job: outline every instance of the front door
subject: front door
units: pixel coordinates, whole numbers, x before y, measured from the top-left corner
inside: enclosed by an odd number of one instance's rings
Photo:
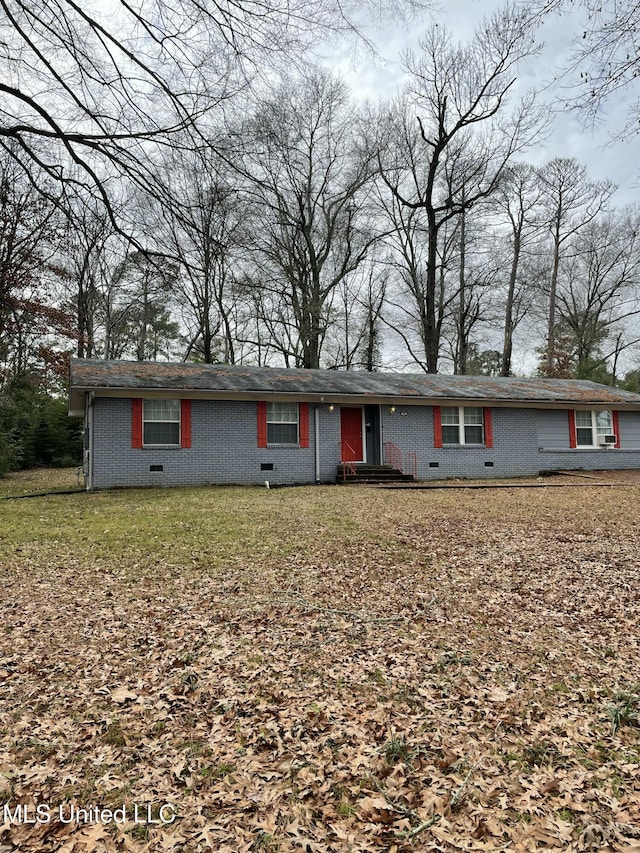
[[[346,462],[359,462],[363,461],[363,411],[361,407],[343,407],[340,409],[341,429],[341,461]]]

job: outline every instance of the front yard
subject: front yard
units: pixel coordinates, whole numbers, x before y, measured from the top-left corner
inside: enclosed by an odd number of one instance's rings
[[[391,491],[351,488],[137,490],[0,501],[0,810],[0,851],[283,851],[559,850],[628,853],[640,850],[640,486],[420,491]],[[74,475],[41,475],[35,488],[74,487]],[[16,476],[0,483],[0,493],[17,493],[28,487]]]

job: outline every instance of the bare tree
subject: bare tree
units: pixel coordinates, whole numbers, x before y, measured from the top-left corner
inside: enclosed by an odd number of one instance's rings
[[[507,96],[514,82],[516,63],[535,49],[526,16],[507,8],[482,26],[468,46],[454,46],[443,27],[433,27],[421,42],[422,54],[407,57],[408,89],[420,132],[425,176],[418,183],[414,167],[405,172],[406,156],[392,147],[381,164],[381,171],[392,193],[405,208],[424,210],[426,221],[427,254],[425,268],[424,306],[425,358],[427,372],[437,372],[439,353],[438,308],[437,303],[439,268],[438,257],[440,233],[447,223],[494,192],[511,157],[531,142],[540,129],[540,115],[535,111],[531,99],[521,105],[515,113],[503,119]],[[457,170],[454,184],[444,180],[447,158],[458,157],[464,147],[466,168]]]
[[[331,366],[349,370],[360,369],[370,372],[376,370],[380,365],[382,356],[381,347],[382,342],[381,317],[386,297],[389,272],[378,258],[372,258],[361,268],[361,277],[345,279],[339,288],[339,299],[338,318],[332,341]]]
[[[105,314],[104,307],[107,295],[112,285],[112,269],[121,262],[125,250],[121,236],[116,232],[104,207],[98,204],[80,203],[76,199],[72,218],[66,222],[64,241],[64,252],[60,254],[59,262],[62,273],[62,305],[75,317],[76,335],[76,356],[94,358],[103,351],[100,323]]]
[[[500,376],[511,376],[513,354],[514,334],[532,304],[538,281],[539,268],[530,262],[530,251],[534,249],[542,227],[539,207],[543,192],[535,169],[526,163],[514,163],[506,172],[502,183],[494,198],[495,206],[506,216],[509,232],[509,259],[505,262],[509,272],[505,290],[503,343],[501,357]]]
[[[373,271],[369,274],[364,299],[360,301],[364,308],[364,321],[357,351],[359,355],[359,365],[368,372],[372,372],[380,366],[382,358],[382,350],[381,317],[385,302],[388,282],[388,276],[384,273],[375,275]]]
[[[160,234],[166,234],[164,251],[179,263],[180,271],[176,286],[180,296],[181,316],[186,338],[186,357],[195,356],[207,363],[218,361],[235,363],[238,308],[238,283],[244,276],[244,248],[249,244],[252,216],[246,204],[245,193],[238,175],[229,171],[220,155],[213,148],[203,148],[177,157],[169,156],[164,166],[166,181],[170,182],[177,204],[171,208],[159,207],[154,217],[153,233],[149,237],[157,242]]]
[[[486,247],[480,244],[486,240],[486,226],[481,219],[474,221],[470,211],[464,210],[459,218],[456,238],[458,262],[457,288],[452,295],[452,308],[453,344],[452,349],[454,374],[465,375],[468,371],[468,362],[475,349],[473,338],[479,325],[489,322],[492,305],[488,295],[497,283],[499,269],[494,252],[486,252]],[[477,214],[478,210],[474,208],[473,213]]]
[[[45,337],[62,330],[67,338],[74,333],[68,326],[68,315],[55,307],[54,290],[59,278],[58,256],[63,224],[54,206],[47,202],[35,189],[13,159],[6,155],[0,157],[0,365],[12,372],[24,372],[37,355],[37,347],[47,348]]]
[[[78,188],[101,199],[115,222],[112,200],[121,179],[166,201],[171,195],[160,180],[156,166],[159,150],[170,144],[179,146],[186,130],[193,136],[189,147],[206,142],[210,112],[245,90],[255,76],[266,77],[274,67],[304,61],[306,51],[324,35],[358,33],[352,14],[355,7],[333,0],[285,0],[258,4],[245,0],[117,0],[112,4],[87,3],[74,0],[0,0],[2,15],[0,26],[0,143],[42,189],[62,205]],[[397,14],[420,3],[399,1],[390,12]],[[37,177],[42,171],[50,178],[49,191]]]
[[[252,184],[250,200],[260,211],[262,225],[257,238],[259,253],[266,263],[265,276],[261,284],[263,312],[281,327],[278,336],[284,358],[292,358],[297,366],[319,368],[326,333],[333,321],[332,310],[338,287],[353,275],[366,258],[377,236],[371,229],[367,209],[368,188],[375,170],[374,158],[365,148],[354,127],[354,106],[349,100],[345,86],[325,70],[317,68],[300,80],[281,87],[275,98],[263,104],[247,130],[256,145],[256,156],[245,155],[246,173]]]
[[[426,274],[428,262],[428,224],[425,208],[404,205],[397,193],[389,192],[388,185],[392,178],[395,186],[402,180],[404,191],[418,193],[427,180],[428,170],[428,153],[423,145],[418,125],[404,100],[398,100],[387,113],[371,119],[371,125],[377,124],[383,128],[383,140],[378,143],[384,149],[387,166],[384,179],[376,183],[376,201],[384,226],[386,246],[390,249],[386,261],[390,271],[390,280],[386,295],[386,305],[382,314],[383,321],[402,341],[412,361],[427,371],[426,353],[435,334],[439,349],[444,321],[450,307],[451,297],[447,292],[446,284],[453,261],[456,227],[453,221],[444,222],[438,234],[436,293],[427,293],[429,283]],[[431,299],[434,306],[434,318],[428,314],[427,308]]]
[[[575,108],[590,125],[605,120],[605,108],[611,97],[623,90],[632,90],[636,87],[640,73],[640,56],[638,52],[638,34],[640,30],[640,5],[634,0],[538,0],[522,0],[528,12],[536,14],[539,20],[575,7],[581,8],[584,13],[573,39],[573,51],[562,75],[572,88],[572,94],[562,99],[563,107]],[[618,130],[621,137],[636,135],[640,103],[640,97],[635,96],[628,107],[626,124]]]
[[[448,277],[444,268],[442,277],[447,281],[449,296],[450,315],[447,319],[450,333],[450,344],[454,374],[467,374],[467,363],[472,343],[472,338],[478,326],[489,318],[490,301],[487,297],[492,285],[496,284],[498,268],[494,253],[486,251],[487,216],[488,210],[486,199],[480,199],[473,207],[465,203],[466,191],[465,176],[473,172],[473,164],[469,163],[466,145],[453,146],[444,164],[444,178],[449,196],[458,195],[461,209],[458,216],[450,220],[450,250],[451,260],[447,266],[451,267],[451,273]]]
[[[640,299],[637,291],[640,281],[640,220],[638,210],[629,210],[621,214],[594,221],[573,237],[574,252],[565,265],[558,293],[558,311],[561,321],[570,332],[573,340],[576,376],[589,379],[595,373],[597,378],[601,378],[606,369],[610,368],[614,381],[616,363],[623,349],[638,343],[638,334],[629,334],[628,321],[640,314]]]
[[[548,376],[554,376],[556,353],[556,306],[559,270],[563,254],[570,241],[578,232],[595,219],[606,206],[615,189],[611,182],[594,181],[589,179],[586,168],[575,159],[555,158],[538,172],[543,191],[544,219],[549,232],[551,243],[550,261],[551,267],[548,284],[548,312],[545,371]]]

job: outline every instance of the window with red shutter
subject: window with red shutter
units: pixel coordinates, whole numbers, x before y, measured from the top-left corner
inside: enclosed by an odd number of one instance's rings
[[[620,437],[620,433],[619,412],[615,410],[612,413],[613,431],[616,437],[616,441],[614,446],[617,448],[621,448]]]
[[[569,421],[570,447],[606,447],[619,447],[619,417],[618,412],[604,409],[578,409],[569,411]]]
[[[434,445],[435,448],[442,448],[442,428],[441,409],[438,405],[433,408]]]
[[[267,404],[263,401],[257,402],[257,443],[259,448],[267,448],[267,415],[266,410]]]
[[[576,432],[575,414],[573,410],[569,410],[568,413],[569,443],[570,448],[576,448],[577,445]]]
[[[192,407],[191,400],[183,399],[181,402],[181,448],[191,448],[191,417]]]
[[[142,399],[132,399],[132,423],[131,444],[133,449],[141,449],[143,446],[143,403]]]
[[[484,407],[484,431],[485,447],[489,448],[493,447],[492,413],[491,407]]]
[[[299,446],[302,448],[309,448],[309,403],[299,403]]]
[[[434,446],[480,446],[493,447],[493,440],[491,414],[491,408],[464,406],[447,406],[437,408],[438,415],[434,409],[434,435],[439,444],[434,442]]]

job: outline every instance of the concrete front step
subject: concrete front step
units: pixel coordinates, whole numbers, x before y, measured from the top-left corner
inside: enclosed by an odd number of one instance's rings
[[[406,474],[390,465],[370,465],[354,463],[355,473],[348,468],[345,472],[341,463],[337,467],[337,482],[341,484],[356,483],[356,484],[369,483],[381,483],[414,481],[414,477],[410,474]]]

